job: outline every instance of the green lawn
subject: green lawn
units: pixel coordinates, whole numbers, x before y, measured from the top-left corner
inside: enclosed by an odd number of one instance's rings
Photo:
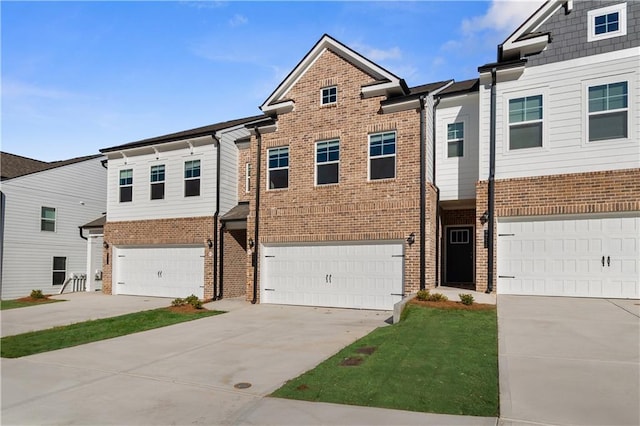
[[[290,381],[271,395],[276,397],[398,409],[424,412],[496,417],[499,411],[497,332],[496,309],[480,311],[450,310],[422,307],[409,304],[404,312],[402,321],[395,325],[378,329],[344,349],[315,368]],[[344,366],[340,364],[346,360],[356,363],[361,359],[360,365]],[[372,354],[367,354],[371,347],[376,349]]]
[[[223,313],[219,311],[212,311],[204,309],[188,313],[171,311],[165,308],[161,308],[114,317],[89,321],[11,336],[0,339],[0,356],[6,358],[15,358],[79,345],[180,323]]]
[[[53,299],[44,299],[38,302],[34,302],[22,301],[18,299],[14,300],[0,300],[0,310],[5,310],[39,305],[44,304],[64,301],[65,300]]]

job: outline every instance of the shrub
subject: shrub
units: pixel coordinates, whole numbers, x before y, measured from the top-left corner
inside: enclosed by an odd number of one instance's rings
[[[445,295],[438,293],[434,293],[429,296],[427,300],[429,301],[436,302],[444,301],[448,301],[448,299]]]
[[[171,304],[173,307],[177,307],[182,306],[186,304],[185,299],[179,298],[175,298],[171,303]]]
[[[473,304],[474,302],[474,298],[472,294],[459,294],[460,299],[462,304],[465,305],[469,306]]]
[[[417,293],[416,298],[421,301],[425,301],[429,300],[430,295],[429,290],[419,290]]]
[[[42,290],[38,289],[33,289],[30,294],[30,297],[34,299],[43,299],[47,297],[42,293]]]
[[[183,299],[181,298],[177,298],[172,301],[172,306],[177,307],[186,305],[190,305],[197,309],[202,309],[203,305],[202,301],[198,299],[198,297],[193,294]]]

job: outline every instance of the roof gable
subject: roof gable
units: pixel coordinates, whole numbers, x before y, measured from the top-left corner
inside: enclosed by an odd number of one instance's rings
[[[293,101],[287,97],[290,90],[324,52],[329,50],[343,59],[357,67],[374,79],[375,83],[363,86],[362,93],[364,97],[385,95],[387,96],[408,94],[408,89],[404,80],[378,65],[326,34],[321,38],[288,75],[260,107],[264,113],[278,113],[293,110]]]
[[[551,34],[547,32],[538,32],[539,28],[564,5],[566,14],[573,8],[573,0],[548,0],[535,12],[508,37],[498,48],[498,62],[520,59],[527,55],[541,52],[551,40]]]
[[[93,159],[101,157],[100,154],[93,155],[74,158],[66,160],[50,162],[46,162],[4,152],[0,152],[0,172],[2,181],[30,174],[52,169]]]

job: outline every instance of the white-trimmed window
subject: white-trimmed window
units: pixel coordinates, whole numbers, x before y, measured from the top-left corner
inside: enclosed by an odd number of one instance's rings
[[[41,231],[55,232],[56,228],[56,208],[46,207],[42,206],[41,209]]]
[[[447,125],[447,158],[459,157],[463,157],[464,153],[464,122],[457,122],[455,123],[451,123]]]
[[[321,185],[334,184],[339,182],[339,170],[340,148],[339,140],[318,142],[316,145],[316,185]]]
[[[369,135],[369,179],[373,180],[395,178],[396,170],[396,131]]]
[[[268,149],[268,189],[281,189],[288,188],[289,166],[289,147],[279,147],[279,148]]]
[[[588,42],[596,41],[613,37],[623,36],[627,34],[626,9],[626,3],[619,4],[588,11]]]
[[[66,277],[66,257],[53,257],[52,276],[52,285],[63,285]]]
[[[251,168],[251,163],[247,162],[246,164],[245,162],[245,192],[248,193],[250,192]]]
[[[126,169],[124,170],[120,170],[119,175],[119,202],[132,202],[133,177],[133,169]]]
[[[184,163],[184,197],[199,196],[200,194],[200,184],[201,168],[201,164],[200,160],[191,160]]]
[[[151,194],[150,198],[153,200],[160,199],[164,199],[165,187],[165,165],[157,165],[151,167],[150,174],[151,190]]]
[[[588,140],[593,141],[628,138],[628,83],[625,81],[593,86],[588,87]]]
[[[538,147],[542,147],[543,141],[543,99],[542,95],[536,95],[519,98],[509,99],[509,149],[514,150]]]
[[[337,103],[337,86],[329,86],[331,87],[322,88],[321,91],[321,105],[328,105]]]

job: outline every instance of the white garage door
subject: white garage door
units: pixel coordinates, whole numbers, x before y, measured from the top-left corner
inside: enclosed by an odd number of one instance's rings
[[[498,222],[497,271],[497,293],[502,294],[516,294],[585,297],[640,298],[640,216],[628,217],[599,217],[564,219],[548,219],[506,220]]]
[[[194,294],[200,298],[204,298],[204,247],[191,247],[132,248],[128,247],[115,248],[113,253],[114,259],[115,294],[181,298]]]
[[[290,246],[266,246],[262,247],[261,302],[266,303],[352,308],[391,310],[394,304],[402,299],[403,287],[403,247],[402,243],[384,244],[370,244],[318,245]]]

